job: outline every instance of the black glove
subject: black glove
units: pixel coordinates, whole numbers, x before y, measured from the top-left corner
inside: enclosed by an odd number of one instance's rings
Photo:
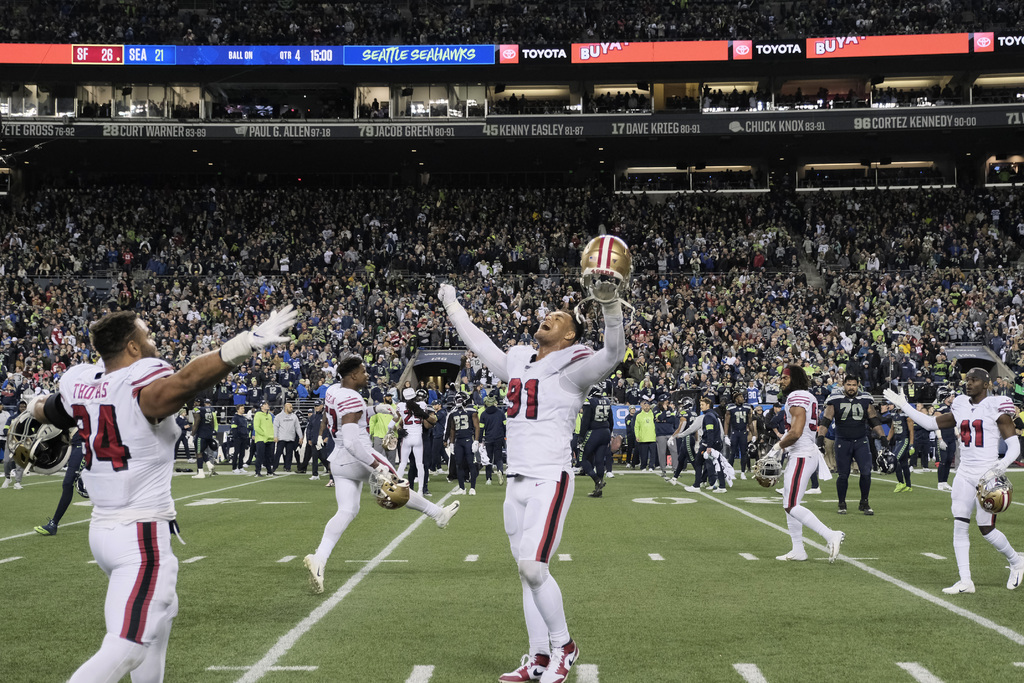
[[[816,444],[819,449],[824,449],[825,437],[819,434],[816,438]]]

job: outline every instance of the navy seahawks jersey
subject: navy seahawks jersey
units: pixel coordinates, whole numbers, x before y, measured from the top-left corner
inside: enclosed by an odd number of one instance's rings
[[[858,439],[865,438],[868,433],[868,411],[873,402],[872,396],[866,392],[862,391],[852,398],[843,391],[838,391],[831,394],[827,401],[826,406],[832,406],[837,439]]]
[[[942,440],[948,443],[953,443],[956,439],[956,426],[945,429],[940,429],[940,435]],[[933,417],[937,417],[942,414],[947,414],[952,412],[950,407],[943,404],[939,409],[935,411]]]
[[[731,435],[747,435],[749,428],[749,424],[752,417],[752,410],[750,406],[745,404],[729,404],[727,408],[727,412],[729,416],[729,428]]]
[[[612,425],[612,401],[609,397],[599,396],[601,397],[591,398],[583,405],[581,422],[580,423],[580,433],[584,434],[589,431],[597,429],[611,429]]]
[[[723,432],[721,423],[713,408],[702,415],[703,422],[701,430],[701,441],[704,446],[718,450],[722,450],[723,446]]]
[[[207,439],[213,437],[216,424],[216,416],[213,408],[204,406],[197,409],[195,418],[197,423],[196,437]]]
[[[456,408],[449,414],[448,421],[454,431],[454,440],[474,440],[475,436],[475,431],[471,411],[464,408]]]
[[[908,419],[904,414],[894,414],[892,420],[890,427],[893,442],[900,441],[904,441],[908,440],[910,435]]]

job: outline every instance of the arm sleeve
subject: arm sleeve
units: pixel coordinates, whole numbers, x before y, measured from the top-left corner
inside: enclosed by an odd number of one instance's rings
[[[605,379],[624,357],[626,348],[621,305],[616,303],[603,308],[605,326],[604,331],[604,347],[592,356],[569,366],[563,374],[560,383],[566,391],[577,391],[589,387]]]
[[[375,455],[372,451],[368,451],[360,439],[360,428],[358,423],[350,422],[342,425],[341,430],[342,439],[346,449],[354,457],[360,461],[373,468],[377,467],[378,463],[382,463],[388,469],[394,472],[393,468],[384,461]]]
[[[1015,435],[1015,436],[1006,440],[1007,449],[1005,454],[999,465],[1000,469],[1004,472],[1020,458],[1020,438]]]
[[[467,347],[477,355],[496,377],[504,382],[509,382],[509,377],[507,367],[507,356],[485,333],[472,323],[465,309],[459,303],[451,303],[446,308],[449,318]]]
[[[60,394],[51,394],[46,400],[44,404],[44,413],[49,422],[60,429],[68,429],[76,425],[76,421],[67,411],[61,398]]]
[[[927,415],[917,410],[911,406],[908,405],[903,408],[904,412],[914,421],[915,425],[918,425],[930,431],[934,431],[938,430],[937,422],[935,417]]]

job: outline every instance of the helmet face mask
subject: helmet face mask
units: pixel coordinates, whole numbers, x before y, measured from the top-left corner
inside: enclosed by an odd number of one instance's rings
[[[764,488],[774,487],[777,482],[782,475],[782,466],[780,461],[774,456],[768,456],[766,455],[757,460],[754,470],[755,480]]]
[[[589,292],[593,295],[594,285],[600,282],[610,282],[614,285],[615,296],[608,301],[597,299],[601,303],[610,303],[616,299],[623,299],[628,289],[632,266],[632,258],[629,250],[624,241],[617,237],[605,235],[591,240],[583,250],[581,258],[581,277],[580,282],[585,292]]]
[[[371,492],[374,496],[376,501],[383,509],[399,509],[408,503],[410,495],[410,489],[408,481],[404,479],[398,479],[390,472],[382,473],[375,469],[370,476],[370,482]]]
[[[885,474],[891,474],[895,472],[898,464],[897,457],[892,451],[887,448],[880,448],[876,458],[876,464],[878,467],[879,471]]]
[[[415,400],[422,402],[428,400],[428,394],[426,390],[422,389],[418,389],[415,393]]]
[[[52,474],[60,470],[70,457],[70,445],[71,433],[48,424],[42,424],[25,411],[13,419],[10,426],[7,444],[7,450],[19,467],[26,469],[30,466],[34,472],[41,474]]]

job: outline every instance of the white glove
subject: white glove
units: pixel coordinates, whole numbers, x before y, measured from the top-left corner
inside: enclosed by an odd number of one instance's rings
[[[728,436],[724,438],[724,441],[725,445],[730,446],[731,446],[731,440]]]
[[[947,445],[943,438],[942,440],[941,438],[937,440],[937,444],[938,450],[943,451],[947,450]]]
[[[611,304],[619,301],[618,288],[618,282],[612,279],[595,279],[590,286],[590,294],[598,303],[605,304]]]
[[[222,360],[228,365],[237,366],[249,358],[253,352],[281,342],[289,341],[289,337],[282,335],[296,323],[297,313],[291,303],[282,309],[273,311],[268,318],[250,331],[240,333],[224,344],[220,349],[219,353]]]
[[[890,402],[898,409],[902,411],[906,410],[909,406],[909,403],[904,395],[902,388],[900,388],[899,393],[895,392],[890,389],[886,389],[883,391],[883,395],[886,400]]]
[[[477,441],[474,441],[472,445],[472,453],[476,454],[480,452],[481,448],[481,443]]]
[[[757,436],[755,435],[750,437],[749,442],[751,444],[753,444],[757,443]]]
[[[777,442],[770,450],[767,455],[767,457],[776,459],[780,459],[781,454],[783,450]]]
[[[316,444],[317,444],[317,449],[322,449],[324,446],[326,442],[325,438],[322,436],[318,436]]]
[[[450,306],[457,305],[457,297],[455,288],[451,285],[446,283],[439,286],[438,293],[438,298],[447,311]]]

